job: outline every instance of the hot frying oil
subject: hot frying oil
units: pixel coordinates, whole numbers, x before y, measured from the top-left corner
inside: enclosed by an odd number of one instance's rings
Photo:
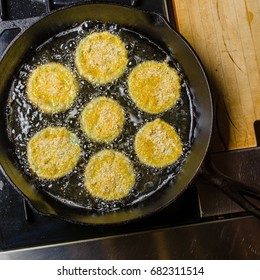
[[[163,49],[144,36],[119,25],[88,21],[60,33],[38,46],[32,56],[30,52],[22,64],[10,89],[9,99],[6,108],[8,135],[14,150],[14,156],[27,180],[32,181],[38,189],[47,193],[57,199],[72,206],[103,211],[117,210],[122,207],[128,207],[144,199],[160,189],[177,176],[185,159],[189,152],[193,134],[193,115],[192,98],[187,81],[178,63],[168,51]],[[127,78],[131,70],[138,64],[147,60],[166,61],[179,72],[182,83],[180,99],[173,108],[164,113],[153,115],[144,112],[137,108],[128,95]],[[81,157],[75,169],[70,173],[60,179],[52,180],[39,179],[30,169],[27,159],[27,146],[29,140],[35,133],[48,126],[64,126],[77,135],[81,146]],[[107,85],[94,85],[80,77],[74,64],[75,49],[82,38],[93,32],[100,32],[105,30],[117,35],[122,39],[128,52],[128,63],[125,73],[116,81]],[[83,174],[90,157],[102,149],[114,149],[122,152],[131,159],[136,173],[136,182],[132,190],[126,198],[109,202],[90,196],[84,186]],[[26,83],[31,72],[38,66],[50,62],[58,62],[68,67],[73,73],[79,85],[79,95],[73,106],[64,112],[53,114],[45,114],[32,105],[27,98],[26,91]],[[140,163],[135,154],[133,146],[135,134],[146,122],[154,120],[156,118],[160,118],[174,126],[181,138],[183,145],[183,154],[176,163],[165,168],[159,169],[147,167]],[[124,107],[126,120],[122,133],[112,143],[98,144],[91,141],[80,129],[79,120],[80,113],[88,102],[98,96],[106,96],[118,101]]]

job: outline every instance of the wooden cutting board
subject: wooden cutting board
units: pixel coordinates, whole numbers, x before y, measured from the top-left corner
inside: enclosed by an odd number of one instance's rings
[[[256,142],[254,128],[254,122],[260,119],[260,0],[172,0],[175,14],[175,19],[178,30],[187,40],[195,50],[199,56],[207,72],[212,89],[216,108],[216,115],[214,125],[212,147],[214,151],[218,151],[231,150],[256,146]]]

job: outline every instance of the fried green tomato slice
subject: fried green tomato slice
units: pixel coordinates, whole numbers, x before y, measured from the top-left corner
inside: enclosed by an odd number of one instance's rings
[[[106,84],[112,82],[120,77],[124,72],[126,68],[128,60],[128,56],[127,51],[124,44],[119,36],[110,33],[106,31],[104,32],[96,32],[89,35],[81,40],[76,48],[75,61],[76,66],[80,75],[90,82],[94,84]]]
[[[103,97],[97,97],[90,101],[83,110],[80,116],[80,120],[81,128],[90,139],[96,142],[112,142],[115,138],[119,136],[121,132],[125,122],[125,117],[123,108],[119,105],[117,101],[113,100],[113,99],[102,96]]]
[[[44,64],[34,69],[28,79],[26,86],[26,91],[29,101],[43,112],[49,114],[58,113],[66,110],[72,106],[78,94],[78,85],[74,77],[72,72],[65,66],[58,63],[53,62]]]
[[[146,123],[137,133],[135,138],[134,147],[137,156],[142,163],[148,166],[153,167],[160,168],[165,167],[172,164],[181,156],[182,152],[182,143],[180,138],[178,134],[172,126],[165,122],[160,119],[156,119],[156,120]]]
[[[76,135],[63,127],[48,127],[36,133],[29,141],[27,149],[27,153],[29,165],[32,171],[36,173],[37,176],[43,179],[55,179],[60,178],[71,172],[75,167],[80,157],[80,153],[81,151],[78,139]]]
[[[135,174],[134,169],[131,162],[129,158],[122,153],[112,150],[102,150],[91,157],[86,167],[84,175],[84,183],[86,188],[91,195],[95,197],[110,201],[119,199],[124,197],[128,195],[130,191],[133,187],[135,183]]]
[[[135,102],[136,106],[145,112],[152,114],[156,114],[164,112],[168,110],[173,107],[176,103],[180,96],[180,78],[176,70],[164,62],[150,61],[146,61],[136,66],[129,75],[128,80],[128,88],[131,99]]]

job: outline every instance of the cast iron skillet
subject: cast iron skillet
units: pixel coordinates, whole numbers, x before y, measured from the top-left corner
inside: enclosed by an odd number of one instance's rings
[[[146,12],[129,7],[107,4],[84,4],[61,9],[48,15],[31,26],[14,41],[5,53],[0,64],[1,81],[0,88],[0,104],[1,108],[0,129],[1,133],[0,144],[0,159],[1,169],[13,185],[36,211],[48,215],[52,215],[68,221],[84,224],[107,224],[122,223],[138,219],[153,213],[159,210],[175,200],[179,195],[185,191],[191,181],[198,172],[206,154],[211,135],[213,119],[213,112],[210,88],[203,68],[198,58],[192,49],[182,36],[172,29],[163,17],[155,13]],[[67,206],[37,190],[35,186],[26,181],[8,153],[9,145],[4,131],[6,130],[5,124],[4,109],[8,93],[8,88],[13,79],[13,75],[22,62],[24,57],[28,51],[59,32],[76,24],[88,20],[119,24],[136,31],[148,37],[153,41],[165,46],[176,56],[190,84],[197,116],[193,142],[191,151],[174,183],[170,182],[167,186],[133,207],[122,209],[118,211],[101,214]],[[259,214],[257,210],[235,194],[234,198],[250,211]],[[228,182],[222,178],[214,176],[212,181],[225,187]],[[235,191],[230,191],[232,196]]]

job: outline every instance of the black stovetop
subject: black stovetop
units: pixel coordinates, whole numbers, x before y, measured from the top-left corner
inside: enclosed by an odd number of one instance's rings
[[[0,172],[0,250],[6,250],[67,242],[69,241],[87,239],[120,234],[144,231],[161,228],[183,225],[189,226],[193,224],[219,220],[220,218],[239,217],[245,216],[247,213],[228,198],[220,191],[215,189],[210,186],[201,185],[198,183],[192,185],[173,203],[158,213],[154,214],[150,217],[129,224],[117,226],[85,226],[73,224],[51,217],[41,215],[33,211],[11,185],[5,177]],[[0,28],[0,57],[11,40],[22,30],[27,27],[37,19],[50,11],[61,7],[65,4],[78,2],[75,0],[68,1],[62,0],[48,0],[44,1],[30,0],[10,0],[6,1],[2,1]],[[154,1],[146,0],[141,1],[135,1],[138,8],[154,11],[160,13],[169,18],[173,19],[173,10],[171,1],[163,0]],[[118,1],[114,0],[113,3],[117,3],[129,5],[134,1],[126,0]],[[80,2],[92,2],[90,1],[77,1]],[[171,19],[171,24],[175,23]]]

